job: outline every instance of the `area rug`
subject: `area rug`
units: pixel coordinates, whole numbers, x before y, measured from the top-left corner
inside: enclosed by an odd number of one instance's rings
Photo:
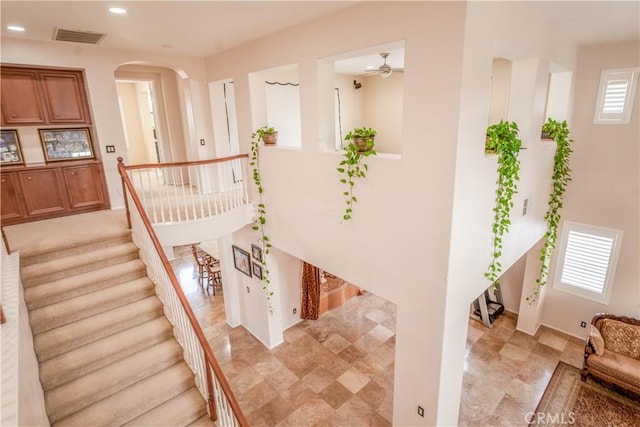
[[[589,377],[585,383],[580,379],[580,370],[563,362],[559,362],[535,412],[527,415],[530,426],[558,426],[562,425],[585,426],[597,426],[636,427],[640,425],[640,402],[636,397],[623,395]]]

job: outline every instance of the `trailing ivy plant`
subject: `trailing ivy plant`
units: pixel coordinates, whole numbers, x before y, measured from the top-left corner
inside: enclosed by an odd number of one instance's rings
[[[518,157],[521,146],[521,141],[518,136],[518,128],[516,122],[502,121],[498,124],[489,126],[487,130],[485,152],[497,154],[498,173],[497,186],[495,194],[494,218],[492,226],[492,258],[488,270],[483,274],[493,286],[499,285],[498,280],[503,267],[499,261],[502,254],[503,244],[503,235],[507,233],[511,224],[510,215],[511,209],[514,205],[512,199],[517,192],[517,183],[519,179],[520,164]]]
[[[570,156],[572,152],[570,145],[573,141],[569,139],[569,131],[566,121],[559,122],[549,118],[542,128],[543,132],[548,133],[550,137],[556,141],[556,151],[554,157],[554,162],[552,176],[552,190],[549,196],[548,209],[544,218],[548,228],[545,234],[545,242],[541,251],[541,255],[540,259],[542,264],[539,278],[536,279],[537,286],[530,296],[525,299],[532,304],[536,303],[539,297],[540,287],[546,285],[549,271],[549,262],[556,244],[557,236],[557,229],[561,218],[560,211],[563,207],[563,203],[566,187],[571,180],[569,164]]]
[[[377,154],[374,148],[374,138],[377,132],[373,129],[364,127],[354,129],[345,136],[345,140],[350,141],[345,149],[344,158],[339,164],[337,171],[345,177],[340,179],[340,182],[346,185],[346,189],[343,193],[345,200],[346,207],[343,216],[343,222],[352,219],[353,209],[354,203],[359,202],[353,193],[353,189],[355,185],[356,179],[365,178],[368,170],[368,165],[363,162],[363,158]]]
[[[262,247],[263,255],[261,263],[263,271],[263,290],[266,292],[268,309],[271,315],[274,311],[271,299],[273,294],[269,287],[270,281],[269,276],[269,272],[266,259],[271,247],[270,240],[265,232],[266,216],[266,209],[262,197],[264,190],[262,184],[259,163],[259,146],[262,141],[262,133],[260,129],[252,134],[250,166],[252,166],[252,173],[253,179],[258,191],[257,220],[252,229],[259,232],[260,236],[259,241]]]

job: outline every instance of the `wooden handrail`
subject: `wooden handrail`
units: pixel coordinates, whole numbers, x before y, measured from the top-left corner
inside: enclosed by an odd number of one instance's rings
[[[245,153],[244,154],[240,154],[226,157],[195,161],[179,162],[166,163],[144,164],[128,165],[130,166],[122,165],[126,170],[149,169],[155,169],[167,167],[171,167],[194,166],[200,165],[220,163],[237,159],[247,158],[250,156]],[[121,156],[118,159],[119,164],[121,164]]]
[[[8,254],[11,254],[11,249],[9,244],[8,239],[5,233],[4,227],[2,226],[0,226],[1,236],[2,234],[2,239],[4,243]]]
[[[213,370],[240,425],[248,427],[248,423],[232,391],[202,330],[187,300],[176,276],[164,252],[157,236],[128,175],[125,170],[127,168],[123,163],[121,157],[118,160],[118,170],[124,185],[129,192],[161,261],[167,273],[175,291],[204,352],[205,358],[205,366],[208,372],[210,365]],[[225,159],[248,157],[246,153],[245,155],[234,156]],[[208,390],[210,397],[213,393],[212,384]],[[127,199],[127,194],[123,193],[125,200]]]

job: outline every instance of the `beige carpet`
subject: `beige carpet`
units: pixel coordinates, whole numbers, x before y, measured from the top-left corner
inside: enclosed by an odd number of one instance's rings
[[[527,416],[527,421],[531,421],[530,426],[548,426],[569,425],[598,427],[603,426],[631,427],[640,425],[640,401],[623,395],[590,378],[586,382],[582,382],[580,376],[580,370],[560,361],[539,404],[534,413]]]
[[[124,209],[117,210],[104,210],[93,212],[19,224],[3,227],[12,251],[20,251],[22,257],[64,247],[68,247],[88,242],[96,241],[105,235],[124,234],[130,233],[126,227],[126,215]]]

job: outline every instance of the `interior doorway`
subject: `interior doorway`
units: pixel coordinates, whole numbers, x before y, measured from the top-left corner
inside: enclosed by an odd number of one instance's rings
[[[125,143],[130,164],[140,164],[159,163],[163,161],[162,145],[160,141],[160,133],[157,125],[158,121],[156,115],[157,111],[154,93],[154,82],[150,80],[128,80],[116,79],[116,84],[123,128],[125,132]]]

